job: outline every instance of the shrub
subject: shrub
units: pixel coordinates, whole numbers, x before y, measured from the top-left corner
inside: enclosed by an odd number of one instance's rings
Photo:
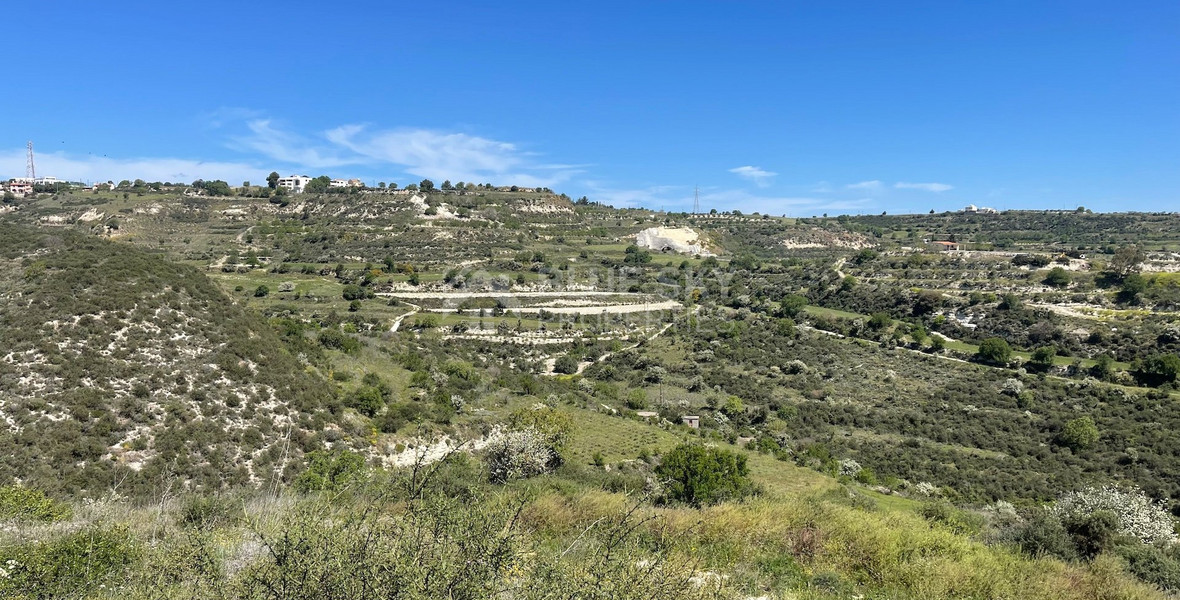
[[[1064,523],[1078,523],[1085,517],[1100,511],[1107,511],[1115,516],[1117,533],[1137,539],[1146,544],[1160,543],[1173,544],[1178,541],[1173,520],[1167,510],[1147,497],[1140,489],[1132,487],[1124,489],[1112,486],[1100,488],[1092,487],[1063,495],[1052,508],[1052,512]]]
[[[336,451],[315,451],[309,454],[309,467],[294,480],[294,487],[301,492],[320,491],[339,491],[354,481],[362,477],[365,472],[365,464],[364,459],[360,454],[347,450]]]
[[[486,450],[486,459],[490,480],[496,483],[503,483],[511,480],[528,478],[548,472],[557,466],[559,459],[557,454],[541,433],[531,427],[507,432],[489,444]]]
[[[1116,551],[1119,556],[1126,561],[1128,571],[1140,579],[1159,586],[1173,592],[1180,591],[1180,546],[1173,546],[1169,548],[1164,548],[1139,544],[1119,546]]]
[[[0,521],[41,521],[48,522],[69,519],[72,514],[70,506],[53,500],[39,490],[18,485],[11,485],[0,488]]]
[[[1069,285],[1071,278],[1068,272],[1061,267],[1055,267],[1049,271],[1043,281],[1045,284],[1054,287],[1065,287]]]
[[[58,598],[89,597],[88,592],[124,570],[136,559],[138,552],[125,528],[107,529],[94,526],[50,540],[0,548],[0,569],[4,570],[0,582],[0,598]]]
[[[183,504],[179,516],[180,523],[198,529],[213,529],[233,525],[245,516],[241,502],[225,496],[211,496],[201,495],[189,497]]]
[[[1076,557],[1076,551],[1072,540],[1059,519],[1050,512],[1039,512],[1022,528],[1017,532],[1014,540],[1021,549],[1034,557],[1053,556],[1068,560]]]
[[[564,354],[556,359],[554,366],[554,370],[556,373],[569,374],[573,374],[577,372],[578,366],[578,360],[574,357],[568,354]]]
[[[888,313],[882,312],[876,312],[871,317],[867,323],[868,327],[873,330],[882,330],[889,326],[892,322],[892,320]]]
[[[1090,416],[1085,416],[1068,421],[1058,437],[1059,443],[1076,451],[1088,448],[1098,441],[1100,432]]]
[[[666,499],[682,502],[698,507],[753,494],[746,457],[727,450],[692,444],[681,444],[666,455],[656,469],[656,473],[665,483]]]
[[[980,361],[992,364],[1001,365],[1006,365],[1011,358],[1012,354],[1012,350],[1006,341],[1001,338],[993,337],[984,340],[979,347],[976,356]]]
[[[510,415],[508,423],[510,428],[514,430],[533,430],[541,435],[544,441],[552,450],[559,462],[563,459],[571,439],[573,428],[573,421],[567,414],[554,408],[538,404],[530,408],[519,409]]]
[[[253,295],[256,297],[265,297],[269,295],[270,291],[267,285],[259,285],[255,290]]]
[[[1135,376],[1141,383],[1154,386],[1175,382],[1180,378],[1180,355],[1170,354],[1157,354],[1141,361],[1136,367]]]
[[[1053,365],[1054,358],[1056,357],[1057,351],[1055,347],[1050,345],[1036,348],[1032,354],[1029,365],[1040,370],[1049,370]]]

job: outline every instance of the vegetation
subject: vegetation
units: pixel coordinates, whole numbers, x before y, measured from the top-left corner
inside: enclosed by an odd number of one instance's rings
[[[1058,210],[790,219],[734,212],[697,215],[618,209],[541,190],[458,182],[333,189],[325,176],[302,195],[286,194],[274,172],[265,187],[128,182],[116,191],[47,190],[9,203],[0,219],[0,428],[0,521],[3,595],[18,597],[363,597],[853,597],[1159,597],[1145,584],[1180,590],[1176,543],[1164,533],[1180,512],[1180,332],[1174,315],[1180,311],[1180,222],[1175,215],[1113,215]],[[698,256],[637,245],[635,233],[656,226],[691,228],[710,253]],[[965,251],[926,253],[924,239],[955,240]]]
[[[668,499],[696,506],[709,505],[732,499],[739,499],[752,493],[746,457],[723,449],[705,447],[698,445],[680,445],[663,457],[655,472],[666,482],[666,494]]]

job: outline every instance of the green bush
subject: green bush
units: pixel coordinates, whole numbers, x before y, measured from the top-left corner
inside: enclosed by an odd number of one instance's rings
[[[243,507],[240,501],[229,497],[217,495],[198,495],[189,497],[184,501],[180,510],[179,521],[186,526],[198,529],[210,529],[234,525],[244,517]]]
[[[1065,287],[1069,285],[1071,278],[1068,272],[1061,267],[1055,267],[1049,271],[1043,281],[1044,284],[1054,287]]]
[[[88,597],[87,593],[122,572],[138,558],[138,550],[125,527],[109,528],[91,527],[49,540],[8,547],[0,547],[0,566],[6,575],[0,578],[0,598],[65,598]]]
[[[335,451],[316,451],[309,454],[309,467],[294,480],[294,487],[300,492],[322,491],[340,491],[351,483],[361,478],[365,472],[365,462],[362,455],[348,450],[339,450]]]
[[[1153,546],[1141,544],[1125,544],[1117,547],[1115,552],[1126,561],[1128,571],[1143,581],[1157,585],[1174,593],[1180,591],[1180,546],[1174,545],[1169,547]]]
[[[1068,421],[1058,437],[1059,443],[1076,451],[1089,448],[1100,439],[1100,433],[1092,418],[1085,416]]]
[[[993,337],[984,340],[980,345],[976,355],[979,360],[983,362],[998,365],[1006,365],[1012,357],[1012,351],[1008,343],[1003,338]]]
[[[574,357],[568,354],[564,354],[556,359],[554,366],[554,372],[564,374],[573,374],[577,372],[578,366],[578,360]]]
[[[1180,355],[1172,354],[1157,354],[1140,361],[1135,367],[1135,376],[1142,384],[1156,386],[1176,382],[1180,376]]]
[[[55,501],[39,490],[18,485],[11,485],[0,488],[0,521],[41,521],[48,522],[69,519],[72,514],[71,507],[67,504]]]
[[[699,507],[746,496],[753,493],[746,456],[718,448],[712,448],[694,444],[681,444],[666,455],[656,469],[657,475],[666,482],[666,498]]]

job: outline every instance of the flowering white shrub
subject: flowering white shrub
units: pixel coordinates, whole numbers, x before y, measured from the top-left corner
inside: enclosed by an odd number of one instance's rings
[[[1015,397],[1019,395],[1024,389],[1024,385],[1020,380],[1013,378],[1008,378],[1001,387],[1001,393]]]
[[[839,463],[838,474],[842,476],[854,476],[862,470],[862,466],[856,461],[852,459],[842,459]]]
[[[928,482],[920,482],[914,486],[914,491],[924,496],[933,496],[938,495],[938,490],[936,486]]]
[[[1173,544],[1178,542],[1173,518],[1162,506],[1154,502],[1137,487],[1124,488],[1107,486],[1100,488],[1091,487],[1063,495],[1050,510],[1063,521],[1090,515],[1098,511],[1109,511],[1117,516],[1120,534],[1137,538],[1144,543],[1151,544],[1159,542]]]
[[[507,432],[487,446],[487,459],[491,480],[498,482],[527,478],[547,472],[556,463],[556,454],[544,435],[531,427]]]

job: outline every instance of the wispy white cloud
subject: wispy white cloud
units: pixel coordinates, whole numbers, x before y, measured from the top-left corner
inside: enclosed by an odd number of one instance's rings
[[[229,144],[230,148],[249,153],[257,153],[276,161],[307,169],[325,169],[363,162],[358,156],[343,156],[337,148],[333,148],[300,135],[274,126],[270,119],[256,119],[245,122],[250,133],[232,137]]]
[[[741,166],[735,168],[729,169],[729,173],[733,173],[741,177],[750,180],[760,187],[766,187],[770,185],[771,181],[778,173],[768,171],[756,166]]]
[[[143,179],[149,181],[190,182],[197,179],[222,179],[234,186],[245,180],[262,182],[269,170],[254,164],[239,162],[207,161],[179,158],[125,158],[89,155],[85,156],[72,155],[62,152],[36,154],[37,175],[42,176],[52,176],[62,180],[89,182]],[[21,148],[0,152],[0,174],[24,174],[26,163],[26,149]]]
[[[410,174],[426,177],[470,181],[484,181],[495,179],[530,186],[549,186],[568,180],[570,176],[582,170],[578,165],[534,163],[533,156],[520,150],[515,144],[462,133],[439,131],[427,129],[400,129],[369,131],[364,125],[345,125],[326,132],[325,136],[330,142],[370,161],[398,165]]]
[[[878,180],[871,180],[845,185],[846,189],[870,191],[878,191],[883,188],[883,183]]]
[[[953,189],[953,186],[941,183],[920,183],[898,182],[893,185],[897,189],[913,189],[934,192],[943,192]]]
[[[333,169],[345,166],[366,166],[372,168],[393,166],[410,175],[441,180],[506,183],[528,186],[551,187],[583,171],[584,165],[550,164],[538,161],[536,155],[522,150],[512,143],[464,133],[418,128],[374,129],[360,124],[341,125],[314,136],[303,135],[278,126],[268,119],[255,119],[246,122],[247,133],[231,138],[230,146],[240,151],[260,154],[266,158],[305,170]]]

